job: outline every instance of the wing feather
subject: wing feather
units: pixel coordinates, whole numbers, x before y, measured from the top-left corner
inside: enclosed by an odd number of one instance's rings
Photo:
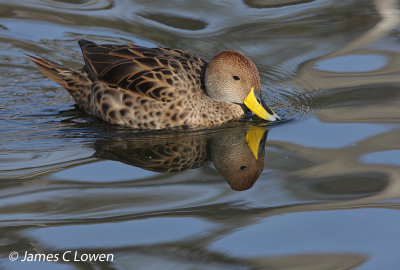
[[[81,47],[88,74],[93,81],[99,80],[112,87],[118,87],[165,102],[173,100],[176,95],[176,89],[181,89],[180,95],[184,94],[186,87],[181,79],[189,72],[197,72],[200,78],[201,66],[207,63],[190,53],[174,49],[162,48],[148,48],[132,45],[98,45],[90,41],[82,40],[79,43]]]

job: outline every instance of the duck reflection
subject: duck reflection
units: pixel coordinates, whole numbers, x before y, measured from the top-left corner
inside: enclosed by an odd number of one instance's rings
[[[197,168],[212,162],[217,170],[227,181],[232,189],[240,191],[249,189],[253,185],[260,175],[264,168],[264,159],[265,143],[267,136],[267,129],[263,127],[242,127],[226,128],[218,130],[210,134],[209,132],[177,132],[173,133],[130,137],[115,136],[97,141],[94,146],[96,152],[93,157],[117,161],[147,170],[158,172],[177,172],[189,169]]]

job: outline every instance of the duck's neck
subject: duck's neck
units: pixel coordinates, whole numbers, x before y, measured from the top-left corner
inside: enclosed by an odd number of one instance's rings
[[[202,105],[200,111],[201,114],[207,124],[217,125],[229,121],[237,119],[244,118],[245,112],[242,106],[238,104],[220,101],[214,99],[208,96],[204,95],[201,101]]]

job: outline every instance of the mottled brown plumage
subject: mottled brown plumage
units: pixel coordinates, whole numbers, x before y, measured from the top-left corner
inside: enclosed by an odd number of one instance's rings
[[[202,132],[190,133],[182,132],[171,134],[157,134],[157,136],[135,136],[131,137],[121,136],[114,136],[97,141],[93,146],[96,151],[94,157],[99,158],[113,160],[152,171],[161,172],[177,172],[189,169],[195,169],[212,161],[216,169],[227,181],[233,190],[245,190],[250,188],[259,177],[264,168],[264,161],[265,143],[267,135],[267,131],[263,128],[259,127],[253,127],[247,128],[240,126],[235,128],[219,129],[217,133]],[[251,136],[253,132],[259,132],[260,136]],[[256,146],[256,152],[252,152],[251,145]]]
[[[164,48],[147,48],[131,45],[98,45],[90,41],[80,40],[79,44],[82,50],[85,66],[80,70],[65,67],[44,59],[29,56],[44,74],[58,83],[68,90],[76,102],[78,107],[87,113],[92,114],[110,123],[145,129],[159,129],[177,127],[183,127],[187,128],[216,125],[245,116],[243,101],[253,87],[256,93],[260,94],[260,81],[257,69],[251,61],[241,53],[232,51],[224,51],[215,56],[209,65],[203,60],[190,53],[180,50]]]

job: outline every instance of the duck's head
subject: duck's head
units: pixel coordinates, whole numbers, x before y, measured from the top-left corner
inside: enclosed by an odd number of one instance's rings
[[[270,121],[274,121],[280,118],[266,105],[261,97],[259,73],[254,63],[242,53],[235,51],[227,50],[219,53],[210,61],[206,69],[205,74],[204,81],[207,93],[211,97],[217,100],[222,101],[240,104],[244,104],[254,113],[261,118]]]
[[[217,171],[227,180],[232,189],[237,191],[246,190],[252,187],[264,169],[265,144],[267,136],[267,130],[260,127],[253,126],[245,129],[241,127],[227,130],[219,136],[213,137],[211,148],[211,158]]]

